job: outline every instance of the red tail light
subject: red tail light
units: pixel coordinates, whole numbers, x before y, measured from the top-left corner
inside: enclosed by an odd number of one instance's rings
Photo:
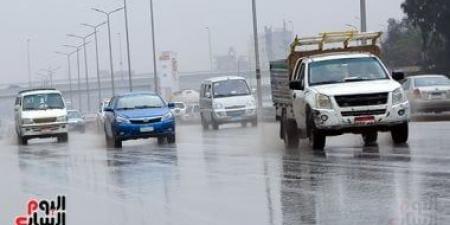
[[[415,89],[413,92],[413,96],[416,98],[421,98],[422,95],[419,89]]]

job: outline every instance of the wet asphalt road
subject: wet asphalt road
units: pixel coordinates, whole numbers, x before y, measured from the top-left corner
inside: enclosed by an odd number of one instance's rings
[[[394,147],[387,133],[380,136],[378,146],[364,147],[359,136],[351,135],[329,138],[325,153],[314,153],[304,141],[299,150],[285,151],[282,142],[277,138],[278,124],[262,122],[258,128],[243,128],[231,125],[220,130],[203,132],[199,125],[178,126],[178,144],[158,146],[155,139],[125,143],[123,150],[107,149],[102,135],[92,132],[84,134],[72,133],[69,144],[61,144],[46,140],[38,140],[25,147],[18,147],[10,131],[0,142],[0,224],[13,224],[14,217],[25,213],[25,205],[29,198],[55,198],[57,194],[65,194],[67,198],[67,224],[125,225],[138,224],[246,225],[283,224],[369,224],[446,225],[450,223],[450,122],[423,122],[411,124],[411,137],[408,145]]]

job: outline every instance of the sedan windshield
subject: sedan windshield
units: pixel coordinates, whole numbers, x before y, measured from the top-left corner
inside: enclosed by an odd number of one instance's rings
[[[227,97],[238,96],[243,96],[250,95],[251,93],[249,88],[245,80],[240,79],[238,80],[228,80],[217,82],[214,83],[213,88],[214,97],[217,98]]]
[[[41,94],[37,95],[29,95],[24,97],[23,100],[23,109],[24,111],[37,110],[60,109],[64,109],[65,107],[63,100],[60,94]]]
[[[384,79],[389,79],[385,71],[382,67],[377,59],[373,58],[349,58],[347,59],[342,59],[330,60],[315,62],[311,63],[309,67],[309,84],[314,85],[331,84],[338,83],[353,82],[373,80]]]
[[[425,77],[423,78],[416,78],[414,83],[416,87],[422,87],[433,86],[450,85],[450,80],[446,77]]]
[[[129,96],[121,97],[117,100],[116,109],[121,110],[137,109],[154,108],[162,108],[165,104],[162,99],[158,96],[152,95],[131,95],[133,96]]]
[[[68,118],[71,119],[78,119],[82,118],[82,116],[80,112],[78,111],[68,111]]]

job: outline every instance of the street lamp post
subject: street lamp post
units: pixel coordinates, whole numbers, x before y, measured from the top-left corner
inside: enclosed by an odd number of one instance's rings
[[[367,19],[366,4],[366,0],[360,0],[360,12],[361,28],[361,32],[367,32]]]
[[[129,91],[132,92],[133,90],[132,76],[131,65],[130,46],[129,36],[128,19],[128,15],[127,0],[123,0],[124,4],[124,8],[125,26],[126,36],[127,60],[128,68],[129,86]]]
[[[31,73],[32,73],[31,70],[31,40],[29,37],[27,40],[27,62],[28,78],[28,84],[29,88],[32,88]]]
[[[94,34],[95,33],[91,33],[86,36],[80,36],[72,34],[68,34],[67,36],[75,38],[77,38],[83,41],[84,62],[85,66],[85,79],[86,85],[87,103],[87,111],[89,114],[90,110],[90,95],[89,76],[88,60],[87,55],[87,47],[86,49],[87,44],[86,42],[87,38],[88,38]]]
[[[54,68],[53,69],[50,65],[48,68],[49,69],[41,69],[41,71],[43,71],[47,72],[50,82],[50,87],[52,88],[54,87],[53,78],[53,74],[58,70],[59,70],[60,67]]]
[[[71,103],[73,104],[73,88],[72,83],[71,66],[71,60],[70,60],[72,55],[78,51],[74,51],[70,53],[65,53],[57,51],[56,50],[55,54],[62,55],[67,57],[67,63],[68,69],[67,67],[68,72],[69,86],[69,94]]]
[[[78,99],[78,106],[80,111],[82,111],[82,106],[81,93],[81,83],[80,66],[80,60],[79,53],[82,46],[83,48],[83,44],[79,46],[69,45],[64,45],[64,47],[67,47],[76,49],[77,67],[77,81]]]
[[[206,27],[207,33],[208,33],[208,37],[209,53],[210,67],[210,71],[212,74],[213,70],[213,61],[212,44],[212,38],[211,31],[210,27]]]
[[[155,24],[154,13],[153,0],[150,0],[150,5],[151,23],[151,30],[152,40],[153,56],[153,60],[154,78],[154,89],[155,93],[159,94],[159,84],[157,70],[157,66],[156,49],[155,30]]]
[[[111,32],[110,19],[110,15],[123,9],[125,8],[121,7],[114,10],[107,12],[96,8],[92,8],[92,10],[96,11],[96,12],[104,14],[107,18],[108,35],[109,45],[110,63],[111,81],[112,94],[114,97],[115,93],[115,82],[114,75],[113,58],[112,47]]]
[[[252,0],[252,4],[253,24],[253,28],[255,57],[255,66],[256,74],[257,88],[257,92],[258,106],[260,112],[262,108],[262,90],[261,73],[260,64],[259,49],[258,30],[257,26],[258,24],[257,19],[256,0]]]
[[[86,26],[92,28],[94,31],[95,46],[96,58],[96,67],[97,79],[98,97],[98,102],[100,102],[102,98],[102,90],[100,74],[99,61],[98,41],[98,37],[97,32],[98,34],[98,28],[107,23],[105,22],[104,22],[97,25],[86,24],[86,23],[81,24],[82,26]]]

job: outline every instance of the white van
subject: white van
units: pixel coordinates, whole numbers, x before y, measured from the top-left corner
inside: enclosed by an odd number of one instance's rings
[[[200,90],[200,112],[202,125],[204,129],[208,129],[210,124],[216,131],[221,124],[232,123],[241,123],[244,127],[250,122],[253,126],[257,126],[257,110],[256,101],[245,79],[245,78],[234,76],[229,76],[225,77],[219,77],[206,80],[202,82]]]
[[[68,140],[67,112],[65,103],[63,98],[61,92],[54,89],[34,89],[32,90],[27,90],[19,92],[16,98],[15,105],[15,126],[18,137],[19,143],[23,145],[27,144],[29,139],[40,138],[49,138],[54,137],[58,138],[58,142],[67,142]]]

